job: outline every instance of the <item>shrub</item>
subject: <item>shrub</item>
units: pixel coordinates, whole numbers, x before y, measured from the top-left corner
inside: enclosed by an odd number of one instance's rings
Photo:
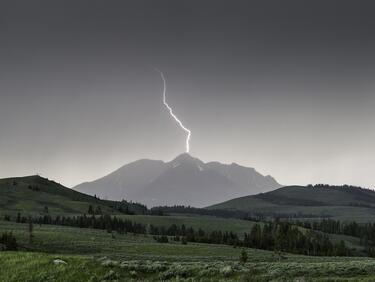
[[[153,236],[154,240],[158,242],[159,243],[168,243],[169,241],[167,236],[163,235],[164,236]]]
[[[220,270],[221,274],[222,274],[227,277],[228,276],[232,274],[233,272],[233,270],[231,266],[229,265],[227,266],[225,266]]]
[[[182,237],[181,242],[181,244],[186,245],[187,245],[187,241],[186,237]]]
[[[240,260],[241,263],[246,263],[248,259],[248,256],[246,251],[244,250],[246,249],[242,249],[239,260]]]
[[[1,235],[0,240],[0,245],[3,245],[2,250],[10,251],[11,250],[17,250],[18,246],[16,240],[16,239],[12,233],[13,232],[5,232]]]

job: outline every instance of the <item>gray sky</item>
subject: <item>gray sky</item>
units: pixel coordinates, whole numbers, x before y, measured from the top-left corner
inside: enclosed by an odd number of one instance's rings
[[[157,67],[164,72],[167,80],[167,99],[179,117],[192,132],[191,154],[205,161],[234,162],[255,168],[263,174],[270,174],[283,184],[329,183],[334,184],[345,183],[373,187],[375,164],[375,124],[375,81],[375,22],[373,1],[231,1],[160,0],[112,1],[77,0],[71,1],[32,1],[2,0],[0,4],[0,178],[38,173],[69,186],[100,177],[129,162],[142,158],[169,160],[184,151],[184,133],[169,116],[162,103],[162,81],[153,68]]]

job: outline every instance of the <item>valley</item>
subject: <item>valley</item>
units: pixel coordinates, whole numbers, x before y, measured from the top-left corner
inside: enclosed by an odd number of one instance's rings
[[[327,277],[332,280],[338,279],[371,281],[375,274],[375,260],[369,257],[368,248],[359,237],[338,233],[311,231],[306,224],[322,220],[313,212],[328,206],[326,213],[334,211],[341,215],[342,223],[352,221],[353,213],[347,216],[339,211],[344,207],[355,210],[364,222],[372,222],[371,213],[367,212],[368,217],[364,219],[362,203],[366,202],[366,209],[372,210],[372,192],[358,188],[320,187],[285,187],[268,193],[236,199],[204,209],[193,209],[180,206],[149,209],[141,204],[103,200],[98,197],[80,193],[38,176],[4,179],[0,181],[1,208],[0,213],[0,235],[10,232],[17,242],[17,250],[5,250],[0,253],[0,263],[12,270],[0,272],[0,280],[15,281],[21,277],[26,281],[39,281],[43,275],[43,281],[161,281],[178,281],[182,279],[205,281],[219,280],[226,281],[288,281],[303,277],[309,281],[326,281]],[[310,232],[316,233],[320,240],[327,240],[337,255],[306,255],[291,247],[286,251],[279,247],[275,236],[276,245],[270,249],[253,241],[258,226],[265,237],[265,228],[287,228],[290,236],[299,230],[299,236],[307,236],[305,240],[314,240]],[[298,214],[296,206],[301,207],[301,213],[293,219],[287,217],[277,224],[271,216],[275,209],[285,215]],[[139,225],[138,229],[129,229],[124,232],[117,228],[118,220]],[[210,237],[229,233],[238,238],[232,241]],[[198,233],[181,235],[181,228],[203,233]],[[335,216],[331,215],[325,219],[334,220]],[[106,226],[100,227],[99,222],[103,222]],[[55,264],[57,259],[64,263]],[[308,201],[300,195],[307,195]],[[286,244],[293,243],[287,238]],[[28,263],[33,256],[32,264]],[[355,202],[358,206],[350,205]]]

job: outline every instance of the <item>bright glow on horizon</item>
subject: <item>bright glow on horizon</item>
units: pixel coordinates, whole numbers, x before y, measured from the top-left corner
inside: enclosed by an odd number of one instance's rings
[[[183,130],[187,133],[186,142],[186,153],[189,153],[190,149],[190,145],[189,144],[191,136],[191,131],[183,125],[183,124],[173,112],[172,108],[169,105],[166,100],[166,81],[163,72],[157,69],[154,69],[158,72],[159,72],[163,81],[163,103],[169,111],[170,114]]]

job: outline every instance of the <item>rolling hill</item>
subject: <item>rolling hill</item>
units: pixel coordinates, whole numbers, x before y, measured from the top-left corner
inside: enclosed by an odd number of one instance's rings
[[[354,220],[362,222],[371,220],[375,220],[375,192],[371,190],[352,186],[339,186],[317,185],[315,186],[288,186],[277,189],[273,191],[250,196],[240,197],[208,207],[210,209],[238,210],[255,213],[264,214],[296,215],[304,217],[331,217],[344,220]]]
[[[117,202],[101,200],[95,197],[81,193],[65,187],[57,183],[38,176],[29,176],[23,177],[0,179],[0,212],[3,214],[14,214],[18,212],[22,212],[22,214],[46,214],[46,206],[48,209],[48,213],[53,215],[78,214],[87,213],[90,205],[94,208],[99,207],[104,214],[114,214],[119,213],[115,208]],[[128,204],[130,209],[136,210],[138,206],[128,203],[121,204]]]
[[[124,198],[143,203],[149,206],[172,205],[188,205],[198,207],[202,207],[232,198],[269,191],[281,187],[271,176],[263,176],[254,169],[241,166],[233,163],[229,165],[213,162],[205,163],[187,154],[182,154],[170,162],[166,162],[154,160],[139,160],[124,166],[112,173],[95,181],[83,183],[73,188],[78,191],[92,195],[96,194],[102,197],[117,200]]]

